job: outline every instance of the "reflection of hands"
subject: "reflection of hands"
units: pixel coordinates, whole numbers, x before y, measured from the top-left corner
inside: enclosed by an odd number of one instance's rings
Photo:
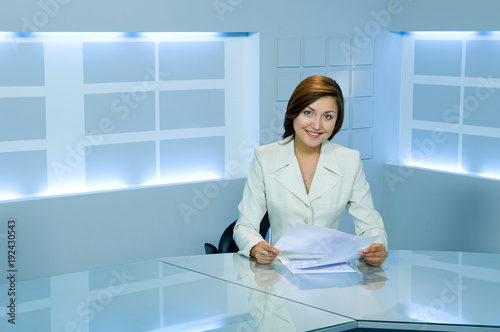
[[[364,260],[367,264],[374,266],[380,266],[384,261],[387,255],[387,253],[386,249],[384,245],[379,243],[374,243],[364,250],[359,252],[359,254]]]
[[[250,259],[250,267],[254,273],[254,279],[258,285],[258,286],[262,288],[271,287],[281,280],[281,276],[275,269],[274,265],[262,265],[256,264],[256,262]]]
[[[363,262],[358,262],[357,268],[362,275],[362,280],[358,283],[368,290],[373,290],[380,289],[384,287],[387,279],[385,272],[380,266],[371,266]]]
[[[270,244],[265,241],[261,241],[253,247],[252,248],[250,252],[250,256],[254,257],[257,261],[258,263],[263,264],[268,264],[272,263],[278,254],[280,254],[280,251]]]

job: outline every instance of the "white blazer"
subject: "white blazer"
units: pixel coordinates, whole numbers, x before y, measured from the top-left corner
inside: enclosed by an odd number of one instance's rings
[[[264,239],[259,234],[260,223],[267,210],[269,218],[272,237],[271,244],[275,244],[282,235],[298,222],[338,229],[343,212],[347,208],[352,217],[357,235],[363,237],[382,235],[377,242],[384,244],[387,249],[387,237],[381,216],[374,208],[371,193],[363,171],[359,152],[327,141],[322,142],[321,152],[308,195],[305,188],[297,159],[294,152],[294,140],[287,139],[256,148],[254,159],[249,169],[242,200],[239,205],[239,219],[235,226],[233,237],[240,250],[240,254],[249,256],[251,248]]]

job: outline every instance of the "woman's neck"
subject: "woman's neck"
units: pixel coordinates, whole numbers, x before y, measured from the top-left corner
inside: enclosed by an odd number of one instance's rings
[[[319,157],[321,149],[321,145],[318,146],[313,148],[307,146],[301,143],[300,143],[296,140],[294,140],[294,150],[295,154],[297,157],[308,158],[315,158]]]

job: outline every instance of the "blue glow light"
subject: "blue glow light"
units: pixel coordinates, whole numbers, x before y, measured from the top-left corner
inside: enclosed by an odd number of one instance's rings
[[[73,187],[66,189],[53,190],[45,192],[33,194],[18,194],[13,191],[9,192],[4,190],[0,195],[0,202],[23,200],[30,199],[54,197],[73,195],[88,194],[114,191],[138,189],[143,188],[162,186],[186,183],[196,183],[220,180],[224,179],[225,177],[219,173],[214,173],[208,176],[206,172],[205,175],[180,176],[168,181],[160,181],[154,180],[135,185],[128,185],[123,182],[119,183],[115,181],[114,183],[108,183],[93,187],[88,189],[84,188],[79,188]]]
[[[66,39],[71,39],[75,38],[80,39],[91,39],[108,40],[128,38],[141,38],[157,40],[196,40],[201,38],[206,39],[233,36],[247,36],[247,33],[236,33],[214,32],[4,32],[0,31],[0,38],[53,38],[57,39],[61,38]]]
[[[425,169],[429,169],[433,170],[446,172],[451,173],[463,174],[467,174],[467,172],[457,167],[452,167],[441,165],[431,164],[431,165],[423,163],[417,163],[410,160],[406,160],[403,165]]]
[[[403,35],[408,35],[414,37],[418,39],[439,39],[437,40],[446,39],[464,39],[483,36],[487,36],[489,37],[496,36],[500,36],[500,31],[411,31],[407,32],[403,32]]]
[[[76,38],[81,39],[90,38],[105,39],[103,40],[112,39],[116,39],[126,37],[126,34],[122,32],[33,32],[30,37],[44,38],[59,39],[57,38],[71,39]]]
[[[500,174],[496,174],[493,172],[489,173],[487,172],[483,172],[479,173],[471,172],[461,169],[435,165],[419,164],[407,161],[404,165],[412,167],[426,170],[430,170],[449,173],[452,174],[458,174],[487,179],[500,180]]]
[[[500,174],[483,173],[481,173],[477,174],[481,177],[495,179],[500,180]]]

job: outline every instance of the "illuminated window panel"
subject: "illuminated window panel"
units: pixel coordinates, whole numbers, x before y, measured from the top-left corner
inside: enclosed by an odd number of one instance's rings
[[[239,146],[248,146],[250,152],[259,143],[248,139],[259,135],[259,69],[259,33],[60,33],[38,32],[29,34],[0,33],[0,62],[7,65],[0,66],[0,156],[2,160],[0,200],[114,189],[202,180],[225,177],[240,178],[245,176],[251,160],[247,155],[240,153]],[[198,142],[188,149],[176,149],[165,142],[176,142],[183,147],[185,142]],[[226,175],[226,161],[239,166]],[[202,159],[191,159],[191,149],[198,149]],[[196,169],[178,160],[187,160],[196,164]]]
[[[225,46],[223,41],[203,41],[199,42],[170,42],[160,43],[159,48],[159,58],[160,70],[163,74],[164,80],[191,80],[214,79],[223,79],[225,76],[225,58],[224,54]]]
[[[150,42],[112,42],[108,43],[98,42],[84,42],[82,46],[83,48],[83,59],[84,81],[85,84],[94,83],[129,82],[139,82],[148,76],[150,70],[155,67],[155,62],[154,43]]]
[[[500,128],[500,89],[496,88],[474,87],[476,88],[469,87],[465,87],[464,96],[464,124],[468,125],[489,127]]]
[[[47,191],[47,172],[46,151],[30,151],[8,152],[0,153],[0,198],[5,198],[10,196],[29,195]]]
[[[0,69],[0,86],[43,86],[45,81],[44,70],[44,44],[40,42],[33,42],[29,43],[25,42],[3,42],[0,40]]]
[[[154,182],[156,175],[156,159],[155,142],[135,142],[127,143],[100,145],[86,148],[86,180],[87,188],[103,189],[124,187]]]
[[[500,77],[500,62],[497,60],[500,59],[500,40],[468,40],[466,46],[466,51],[465,74],[468,77],[483,77],[487,78],[489,77],[499,79]]]
[[[212,127],[223,127],[225,124],[225,93],[224,89],[201,89],[197,90],[185,90],[163,91],[160,94],[160,129],[166,129],[189,128]]]
[[[84,96],[85,128],[86,132],[90,133],[102,126],[103,121],[106,125],[106,130],[103,134],[126,133],[155,130],[155,95],[154,91],[131,93],[124,92],[118,93],[88,94]]]
[[[475,135],[463,135],[463,154],[462,163],[463,167],[471,172],[478,174],[488,174],[500,176],[500,152],[500,138],[479,136]],[[485,153],[485,150],[494,151],[498,153]]]
[[[435,85],[425,84],[414,84],[413,89],[413,119],[418,120],[441,122],[458,123],[458,110],[460,103],[460,87],[452,86]]]
[[[461,76],[462,48],[462,41],[458,40],[415,40],[415,58],[414,71],[416,75],[454,76]]]
[[[163,140],[160,144],[160,154],[161,180],[165,182],[186,182],[194,180],[206,180],[222,178],[225,173],[225,163],[224,159],[225,153],[225,141],[223,136],[213,137]]]
[[[46,122],[45,99],[42,97],[24,97],[22,98],[0,98],[0,141],[16,141],[21,140],[46,139]]]
[[[499,148],[498,142],[500,135],[500,68],[498,60],[500,56],[500,35],[496,33],[450,32],[414,32],[403,35],[400,138],[400,159],[417,166],[496,178],[500,175],[500,162],[497,157]]]
[[[411,159],[414,165],[420,166],[423,165],[428,165],[434,168],[453,169],[458,169],[458,134],[438,131],[423,130],[413,129],[412,150],[412,154]]]

